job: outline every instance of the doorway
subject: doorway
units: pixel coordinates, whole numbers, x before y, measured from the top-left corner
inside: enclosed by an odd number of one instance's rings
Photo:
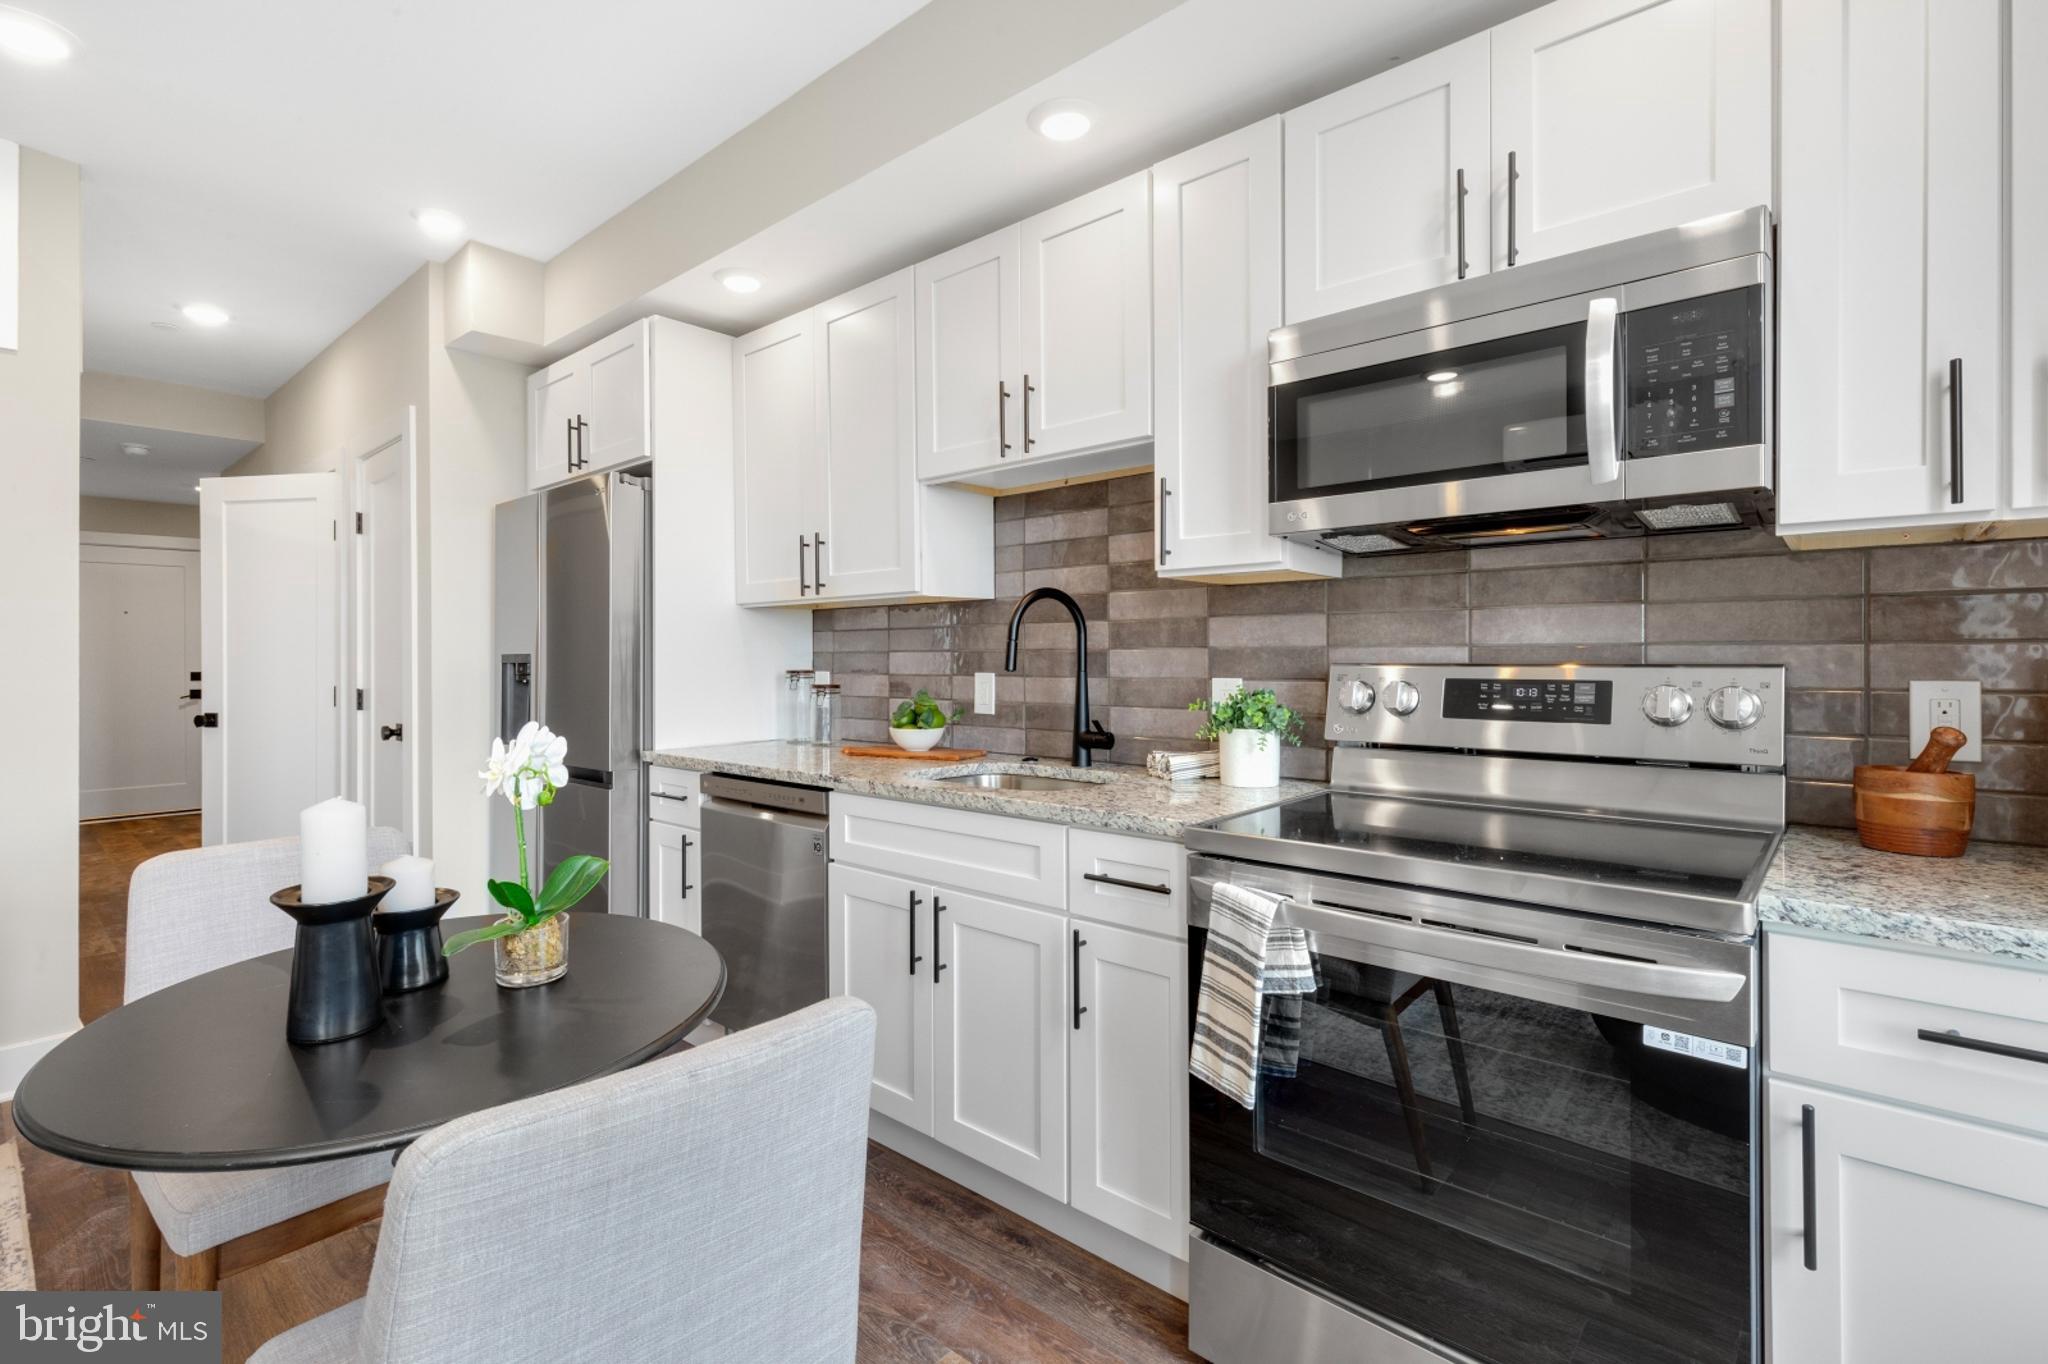
[[[366,806],[370,825],[404,830],[415,849],[424,848],[422,766],[416,759],[425,741],[418,668],[418,531],[413,407],[394,427],[356,444],[346,465],[352,510],[351,635],[352,742],[350,764],[352,797]]]
[[[80,819],[97,820],[196,810],[201,804],[200,736],[191,719],[201,711],[199,542],[181,537],[87,532],[80,539],[80,586]]]

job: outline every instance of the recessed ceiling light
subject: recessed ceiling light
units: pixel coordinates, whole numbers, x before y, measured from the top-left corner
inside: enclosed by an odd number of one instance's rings
[[[128,442],[121,445],[122,453],[132,457],[147,457],[150,452],[150,447],[145,444],[134,442]]]
[[[1027,124],[1046,138],[1058,142],[1069,142],[1086,135],[1091,129],[1095,120],[1095,108],[1087,102],[1075,99],[1057,99],[1035,106],[1027,116]]]
[[[1459,376],[1459,372],[1454,370],[1438,370],[1427,373],[1424,377],[1426,381],[1432,383],[1446,383],[1456,380]]]
[[[36,15],[7,6],[0,6],[0,51],[24,63],[35,65],[54,65],[67,60],[75,49],[75,40],[66,30]]]
[[[746,270],[734,268],[727,268],[715,272],[714,278],[730,291],[742,294],[750,294],[759,290],[763,282],[760,276]]]
[[[183,304],[179,310],[186,320],[198,326],[211,328],[224,325],[231,320],[230,314],[218,306],[210,303],[200,302]]]
[[[462,236],[466,227],[462,219],[447,210],[435,208],[424,208],[415,211],[413,216],[420,229],[429,237],[439,240],[453,240]]]

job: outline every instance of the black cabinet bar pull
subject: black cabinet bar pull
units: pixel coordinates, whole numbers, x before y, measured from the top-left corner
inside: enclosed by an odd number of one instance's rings
[[[679,894],[686,898],[695,888],[689,883],[689,852],[693,841],[686,835],[682,835],[680,842],[680,854],[681,858],[680,879],[682,883]]]
[[[1455,172],[1456,215],[1456,278],[1463,279],[1467,277],[1469,265],[1466,254],[1466,203],[1467,193],[1464,168],[1460,167]]]
[[[1084,880],[1096,883],[1110,885],[1162,895],[1171,895],[1170,885],[1149,883],[1127,879],[1106,874],[1090,872],[1083,875]]]
[[[1922,1027],[1917,1033],[1918,1039],[1927,1042],[2037,1063],[2048,1064],[2048,1052],[1992,1041],[1967,1037],[1953,1031],[1940,1032]]]
[[[999,458],[1006,458],[1011,446],[1007,436],[1007,403],[1009,396],[1005,380],[998,379],[998,410]]]
[[[806,566],[806,556],[809,546],[809,537],[805,535],[799,535],[799,578],[800,596],[807,595],[810,589]]]
[[[916,951],[916,937],[915,916],[922,900],[913,889],[908,895],[909,963],[909,974],[913,977],[917,976],[919,963],[924,959]]]
[[[1507,237],[1506,263],[1510,268],[1517,264],[1518,257],[1516,220],[1518,171],[1517,166],[1517,153],[1510,151],[1507,158]]]
[[[1803,1258],[1804,1268],[1810,1271],[1817,1270],[1816,1121],[1815,1109],[1811,1104],[1802,1106],[1802,1201],[1804,1228]]]
[[[1949,361],[1950,415],[1950,504],[1961,504],[1964,500],[1963,360],[1959,356]]]
[[[1081,974],[1080,951],[1088,942],[1080,936],[1079,930],[1071,930],[1072,954],[1072,969],[1073,1029],[1078,1031],[1081,1026],[1081,1017],[1089,1011],[1080,1001]]]
[[[941,940],[938,916],[946,909],[936,893],[932,898],[932,934],[934,950],[933,955],[934,962],[932,980],[935,985],[940,983],[940,975],[947,967],[941,960]]]
[[[1035,440],[1031,433],[1031,394],[1035,391],[1027,372],[1024,376],[1022,399],[1023,452],[1029,455]]]
[[[825,590],[826,585],[823,566],[823,549],[827,541],[820,531],[812,536],[812,571],[814,591],[820,594]]]

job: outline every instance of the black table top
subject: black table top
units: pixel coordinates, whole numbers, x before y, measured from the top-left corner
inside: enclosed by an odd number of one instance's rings
[[[292,1046],[284,1038],[291,952],[271,953],[191,978],[103,1015],[55,1048],[19,1083],[12,1110],[15,1126],[38,1147],[80,1162],[144,1170],[216,1171],[275,1167],[398,1148],[452,1118],[629,1068],[664,1051],[706,1018],[724,988],[725,966],[718,952],[695,934],[660,922],[605,914],[575,914],[570,929],[570,966],[563,979],[519,990],[496,986],[489,943],[455,955],[445,984],[385,998],[382,1026],[356,1038],[310,1047]],[[444,922],[449,935],[492,920],[478,917]]]

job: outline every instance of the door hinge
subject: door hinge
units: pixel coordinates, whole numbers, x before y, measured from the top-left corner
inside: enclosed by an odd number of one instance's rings
[[[354,527],[355,533],[359,535],[364,533],[364,517],[362,512],[359,511],[354,514]]]
[[[355,691],[355,709],[360,712],[365,709],[365,693],[363,688],[357,688]]]

